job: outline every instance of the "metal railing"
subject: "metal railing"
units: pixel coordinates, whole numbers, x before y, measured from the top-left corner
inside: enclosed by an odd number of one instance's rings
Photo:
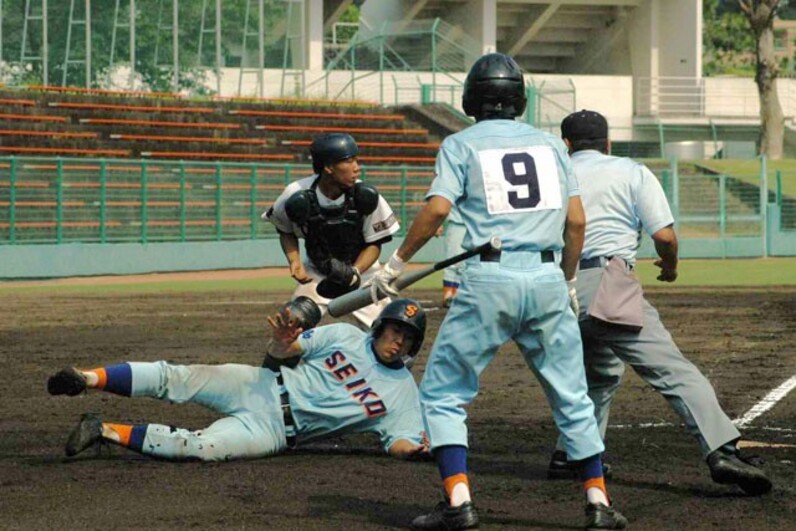
[[[655,77],[639,77],[634,79],[634,112],[636,116],[678,117],[685,118],[715,118],[759,119],[759,97],[757,87],[753,78],[731,78]],[[785,78],[777,79],[777,92],[785,115],[788,119],[796,116],[796,80]]]
[[[309,166],[288,164],[266,164],[177,162],[141,160],[0,157],[0,244],[167,242],[240,240],[278,237],[272,225],[260,217],[273,203],[289,182],[313,174]],[[422,202],[433,175],[433,168],[422,167],[363,166],[362,178],[374,184],[400,217],[403,231]]]
[[[6,157],[0,159],[0,245],[31,244],[218,241],[277,238],[274,227],[260,218],[289,183],[312,173],[305,165],[184,162],[140,160]],[[766,231],[796,235],[796,172],[787,165],[769,170],[761,160],[673,162],[648,159],[647,163],[660,180],[670,202],[681,240],[714,240],[722,243],[749,236],[767,242]],[[432,167],[376,166],[363,166],[362,178],[376,186],[400,218],[403,235],[421,205],[433,177]],[[779,226],[766,227],[766,212],[768,204],[776,204],[780,211]],[[766,255],[766,243],[761,243],[760,255]]]

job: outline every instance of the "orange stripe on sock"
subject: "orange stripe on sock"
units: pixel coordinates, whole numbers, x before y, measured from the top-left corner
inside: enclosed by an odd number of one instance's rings
[[[590,488],[597,488],[607,495],[607,492],[604,477],[600,476],[602,477],[597,478],[593,478],[585,481],[584,487],[587,492]]]
[[[458,483],[465,483],[469,489],[469,482],[467,474],[460,473],[448,477],[443,480],[443,483],[446,494],[450,497],[453,489]]]
[[[103,428],[108,428],[114,431],[118,435],[119,439],[118,444],[125,446],[129,446],[133,428],[133,426],[124,424],[103,423]]]
[[[97,389],[104,389],[107,383],[107,371],[103,368],[95,368],[97,369],[92,369],[85,372],[91,372],[95,374],[98,378],[98,382],[96,386]]]

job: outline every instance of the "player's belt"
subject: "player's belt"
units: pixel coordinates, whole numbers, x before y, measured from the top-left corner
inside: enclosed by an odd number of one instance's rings
[[[289,400],[289,395],[284,385],[284,381],[281,373],[276,373],[276,379],[281,391],[280,396],[280,400],[285,428],[287,446],[290,448],[295,448],[297,444],[296,428],[295,421],[293,417]]]
[[[582,270],[597,268],[602,267],[610,261],[614,257],[605,257],[597,256],[580,260],[579,265],[579,269]],[[629,269],[634,269],[632,265],[628,264],[626,260],[622,259],[626,264]]]
[[[482,252],[479,256],[481,262],[499,262],[503,251],[497,250],[490,250]],[[540,252],[541,260],[542,263],[550,263],[555,261],[555,255],[553,251],[549,250],[545,250]]]

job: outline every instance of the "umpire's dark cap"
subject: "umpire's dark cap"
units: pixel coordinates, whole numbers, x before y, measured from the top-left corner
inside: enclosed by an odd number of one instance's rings
[[[561,122],[561,130],[562,138],[572,141],[593,140],[603,140],[608,138],[608,126],[607,121],[604,116],[597,112],[584,109],[569,115]]]

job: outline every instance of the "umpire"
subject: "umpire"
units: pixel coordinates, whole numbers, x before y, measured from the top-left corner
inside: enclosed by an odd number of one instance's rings
[[[652,238],[659,258],[654,264],[660,268],[659,281],[674,282],[678,275],[678,242],[673,226],[673,217],[661,186],[649,169],[631,159],[609,156],[610,146],[607,120],[598,112],[583,110],[565,117],[561,125],[562,136],[570,151],[574,171],[580,183],[581,196],[587,220],[584,244],[575,283],[580,308],[579,321],[583,342],[589,394],[595,404],[595,414],[604,440],[612,400],[619,386],[624,370],[624,362],[630,364],[637,374],[665,398],[684,423],[688,432],[695,436],[705,457],[714,481],[723,484],[736,484],[749,495],[761,495],[770,491],[773,485],[762,470],[740,456],[736,444],[741,435],[720,406],[712,386],[695,365],[685,358],[662,323],[656,310],[645,298],[633,271],[642,227]],[[569,468],[563,449],[563,441],[560,437],[550,465],[549,477],[564,476]]]

